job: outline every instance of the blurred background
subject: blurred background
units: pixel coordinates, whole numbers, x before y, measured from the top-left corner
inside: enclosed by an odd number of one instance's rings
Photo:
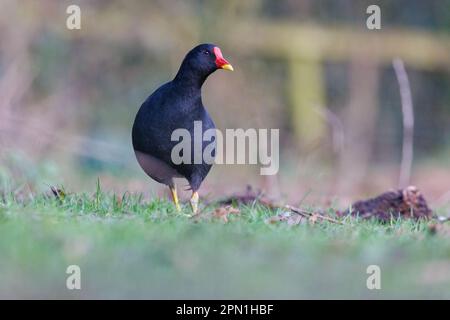
[[[258,166],[228,165],[215,166],[203,185],[201,193],[212,200],[243,189],[249,184],[274,197],[297,203],[305,198],[304,202],[325,203],[336,199],[343,205],[361,196],[379,193],[398,186],[402,146],[402,109],[399,87],[392,63],[394,57],[403,59],[410,81],[415,115],[414,138],[414,157],[411,182],[419,187],[436,207],[450,201],[450,0],[398,0],[394,1],[306,0],[150,1],[76,0],[1,0],[0,23],[0,188],[24,192],[48,190],[49,185],[62,185],[69,191],[94,190],[96,179],[100,177],[103,187],[116,192],[141,192],[148,196],[166,194],[164,188],[150,180],[140,169],[134,157],[130,134],[135,114],[146,97],[161,84],[172,79],[187,51],[198,43],[209,42],[218,44],[236,72],[216,72],[207,82],[203,89],[204,102],[219,128],[280,128],[280,173],[273,177],[260,176]],[[368,30],[366,9],[371,3],[381,6],[382,30]],[[81,30],[66,29],[67,7],[73,3],[81,7]]]

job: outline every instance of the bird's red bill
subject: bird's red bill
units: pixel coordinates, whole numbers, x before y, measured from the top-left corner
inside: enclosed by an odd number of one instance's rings
[[[221,51],[219,47],[214,47],[214,53],[216,57],[216,58],[215,62],[217,67],[219,68],[228,70],[233,71],[233,67],[231,65],[223,56]]]

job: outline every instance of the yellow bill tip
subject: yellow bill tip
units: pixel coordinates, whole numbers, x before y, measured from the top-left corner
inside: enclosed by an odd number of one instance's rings
[[[232,65],[230,64],[225,64],[221,66],[221,69],[229,70],[230,71],[234,71],[234,69]]]

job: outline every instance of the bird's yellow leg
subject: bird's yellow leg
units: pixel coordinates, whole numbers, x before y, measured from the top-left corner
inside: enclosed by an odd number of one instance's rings
[[[194,215],[197,214],[198,208],[199,197],[198,192],[193,192],[192,196],[190,200],[191,207]]]
[[[176,187],[174,186],[172,187],[170,187],[170,189],[173,201],[176,207],[176,210],[179,212],[181,212],[181,208],[179,202]]]

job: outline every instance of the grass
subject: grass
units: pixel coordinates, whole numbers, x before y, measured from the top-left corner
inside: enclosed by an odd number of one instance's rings
[[[228,224],[216,218],[195,220],[178,215],[170,202],[158,199],[145,200],[139,195],[126,194],[121,196],[105,193],[99,189],[92,195],[87,194],[67,195],[62,201],[54,197],[38,196],[19,201],[9,194],[0,199],[0,298],[192,298],[256,298],[279,299],[324,298],[450,298],[450,241],[445,236],[428,232],[428,222],[396,221],[386,224],[349,218],[344,225],[325,223],[290,225],[283,222],[269,224],[266,219],[278,213],[259,206],[242,206],[240,214],[231,216]],[[81,290],[66,290],[66,267],[75,264],[81,267]],[[368,290],[366,286],[366,267],[374,264],[381,267],[381,290]]]

